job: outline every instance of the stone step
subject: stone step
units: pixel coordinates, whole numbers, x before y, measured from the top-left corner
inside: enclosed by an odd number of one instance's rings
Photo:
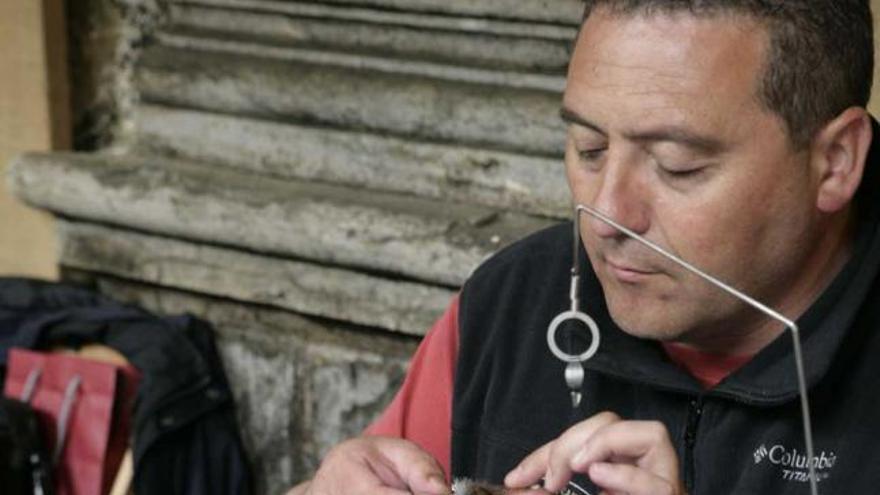
[[[217,166],[167,159],[153,160],[127,155],[58,153],[34,153],[17,156],[11,167],[9,180],[12,191],[29,204],[66,216],[193,240],[340,266],[353,267],[431,283],[458,286],[481,261],[502,246],[529,233],[550,225],[551,221],[474,206],[434,201],[345,187],[291,181],[251,175]]]
[[[483,18],[544,22],[577,27],[583,14],[583,0],[447,0],[440,2],[433,0],[322,0],[321,3],[345,8],[360,7],[392,12],[414,12]],[[297,9],[306,2],[254,0],[171,0],[175,4],[196,5],[243,9],[268,12],[283,13]]]
[[[561,86],[555,90],[515,87],[511,85],[539,75],[512,75],[510,80],[487,81],[443,79],[422,74],[412,64],[343,54],[308,52],[316,57],[306,62],[283,58],[265,58],[265,46],[254,53],[224,53],[214,50],[198,50],[187,47],[154,46],[144,52],[135,76],[135,84],[145,102],[257,117],[288,122],[312,123],[330,127],[366,130],[429,141],[452,142],[561,158],[564,150],[565,127],[558,115],[561,99]],[[448,68],[462,77],[478,74],[496,77],[500,72]],[[346,57],[344,62],[328,60]],[[411,73],[401,72],[407,68],[414,69]],[[216,44],[223,40],[207,41]]]
[[[222,54],[336,67],[347,70],[370,71],[406,76],[437,79],[443,81],[505,86],[519,89],[547,91],[553,93],[561,93],[564,89],[565,80],[562,74],[545,74],[517,71],[488,69],[481,67],[467,67],[457,64],[409,59],[392,58],[387,55],[348,52],[320,47],[279,46],[252,39],[230,39],[215,32],[207,33],[203,31],[185,32],[173,31],[157,33],[156,38],[165,48],[211,52]]]
[[[153,105],[140,105],[134,113],[139,153],[167,154],[201,162],[211,162],[275,177],[309,180],[394,192],[447,201],[480,204],[501,209],[554,217],[569,217],[570,203],[561,160],[481,149],[420,142],[360,132],[310,127]]]
[[[270,45],[316,46],[348,53],[370,54],[387,58],[405,58],[481,67],[564,74],[576,28],[536,22],[515,22],[408,13],[308,3],[248,2],[238,5],[172,4],[170,19],[172,26],[159,36],[172,34],[179,38],[207,38],[255,42]]]
[[[289,260],[81,222],[60,221],[58,227],[61,244],[61,264],[65,267],[111,275],[139,282],[291,310],[299,313],[374,327],[379,327],[417,336],[423,335],[441,314],[455,293],[445,288],[398,280],[303,262]]]

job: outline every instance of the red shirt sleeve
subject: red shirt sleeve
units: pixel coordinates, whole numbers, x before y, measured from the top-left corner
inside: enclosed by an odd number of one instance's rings
[[[455,296],[444,313],[425,336],[411,362],[404,383],[391,403],[378,419],[365,430],[364,434],[400,437],[414,442],[437,459],[448,476],[451,462],[451,421],[454,372],[458,349],[458,311],[459,297]]]

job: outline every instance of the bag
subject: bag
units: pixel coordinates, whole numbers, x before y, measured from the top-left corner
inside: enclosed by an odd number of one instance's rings
[[[0,487],[10,495],[18,495],[37,494],[52,495],[51,469],[44,446],[42,432],[37,414],[26,404],[11,398],[0,397]]]
[[[39,415],[54,468],[55,494],[60,495],[102,495],[108,493],[127,445],[134,394],[138,379],[137,373],[131,365],[122,367],[61,353],[44,353],[12,348],[9,357],[4,393],[8,397],[16,397],[30,404]]]

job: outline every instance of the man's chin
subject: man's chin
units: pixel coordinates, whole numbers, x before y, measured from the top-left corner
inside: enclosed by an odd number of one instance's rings
[[[628,334],[639,338],[666,341],[678,339],[694,326],[695,320],[701,313],[701,308],[675,291],[675,287],[620,287],[610,284],[604,287],[607,307],[612,319],[619,328]]]
[[[674,324],[668,317],[658,318],[656,313],[653,315],[639,315],[631,313],[618,317],[612,312],[611,316],[616,325],[624,332],[632,336],[637,338],[661,341],[671,341],[680,340],[683,334],[682,330],[683,326]]]

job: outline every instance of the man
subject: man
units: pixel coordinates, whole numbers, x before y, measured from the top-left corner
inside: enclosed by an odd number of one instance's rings
[[[880,347],[880,308],[880,213],[872,197],[880,185],[875,171],[880,155],[869,157],[873,123],[864,109],[869,96],[873,63],[871,15],[867,1],[847,0],[590,0],[569,68],[561,116],[570,123],[565,163],[574,202],[592,205],[620,223],[800,323],[814,423],[815,458],[805,458],[790,338],[780,325],[674,265],[602,222],[584,217],[579,226],[590,270],[582,278],[580,307],[597,321],[603,335],[599,352],[587,362],[582,403],[572,411],[561,364],[546,348],[546,328],[555,315],[567,309],[571,234],[564,225],[537,234],[502,251],[477,270],[421,346],[402,391],[369,433],[392,436],[366,436],[341,444],[328,455],[313,480],[294,489],[312,495],[344,493],[447,493],[443,470],[524,490],[537,484],[554,493],[573,481],[595,494],[808,494],[807,465],[816,467],[821,493],[873,493],[880,482],[875,443],[880,402],[869,385],[880,370],[872,356]]]

